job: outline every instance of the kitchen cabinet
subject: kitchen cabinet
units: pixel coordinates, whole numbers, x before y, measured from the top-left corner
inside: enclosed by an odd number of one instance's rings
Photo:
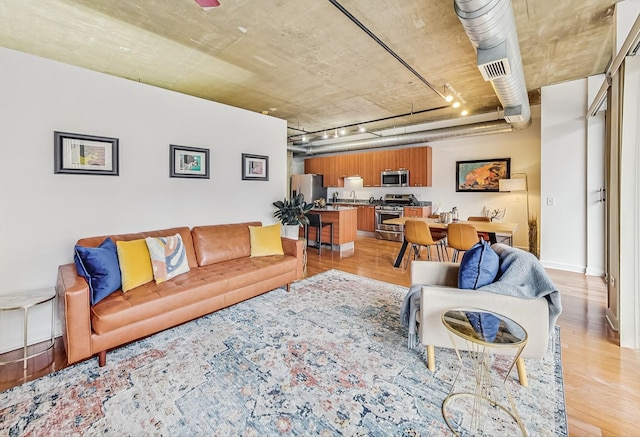
[[[416,206],[404,206],[404,217],[409,217],[424,218],[430,216],[432,212],[432,206],[422,206],[424,207]]]
[[[359,205],[357,208],[358,211],[357,216],[357,229],[362,231],[375,232],[375,207],[368,205]]]
[[[430,146],[359,153],[352,153],[333,156],[309,158],[305,160],[305,173],[314,173],[324,175],[324,187],[344,187],[344,178],[357,175],[363,177],[363,187],[380,187],[380,173],[387,169],[394,170],[405,169],[409,170],[409,180],[410,186],[419,187],[428,187],[432,185],[432,151]]]
[[[421,186],[428,187],[432,186],[432,151],[431,147],[420,147],[416,148],[404,149],[408,152],[407,167],[406,167],[409,171],[409,178],[410,186],[421,187]]]

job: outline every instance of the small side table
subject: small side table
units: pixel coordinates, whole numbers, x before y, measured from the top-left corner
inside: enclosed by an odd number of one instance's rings
[[[516,405],[506,383],[508,377],[527,342],[527,334],[524,328],[512,320],[500,314],[483,310],[466,308],[448,310],[441,315],[442,322],[448,332],[460,363],[460,368],[454,380],[449,394],[445,399],[442,406],[442,414],[449,428],[457,435],[463,434],[478,435],[488,431],[483,422],[487,417],[496,417],[495,423],[502,427],[511,425],[512,429],[498,429],[497,434],[515,435],[518,428],[524,437],[529,435],[517,411]],[[491,352],[499,354],[501,349],[511,349],[514,354],[513,359],[502,381],[504,392],[510,404],[510,409],[499,402],[499,394],[492,381]],[[464,340],[472,371],[475,378],[475,391],[453,392],[458,378],[466,366],[458,348],[459,339]],[[453,407],[458,403],[458,409]],[[466,413],[472,414],[469,418]]]
[[[3,365],[23,361],[23,369],[27,369],[27,360],[40,355],[46,352],[53,347],[55,340],[55,303],[56,293],[54,288],[45,288],[21,293],[6,294],[0,295],[0,311],[16,310],[21,309],[24,311],[23,320],[23,357],[18,359],[4,362],[0,360],[0,365]],[[28,342],[28,316],[29,310],[33,307],[51,301],[52,306],[51,329],[51,337],[50,342],[45,349],[29,356],[27,352]]]

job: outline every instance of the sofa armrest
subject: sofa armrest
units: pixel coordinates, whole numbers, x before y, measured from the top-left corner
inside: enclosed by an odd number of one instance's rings
[[[414,261],[411,264],[411,284],[441,285],[446,286],[457,287],[459,268],[460,264],[449,262]]]
[[[452,343],[448,333],[441,320],[441,315],[444,311],[455,308],[478,309],[495,312],[511,319],[521,325],[528,334],[528,341],[522,356],[526,358],[540,358],[544,356],[548,348],[549,336],[549,320],[548,305],[545,298],[527,299],[476,290],[470,290],[438,286],[424,286],[421,293],[419,323],[419,334],[421,343],[426,346],[434,346],[452,348]]]
[[[56,290],[58,298],[58,316],[62,326],[64,344],[69,365],[70,364],[92,356],[91,337],[92,331],[90,317],[90,291],[86,280],[78,275],[74,264],[59,265]]]
[[[296,279],[298,280],[304,278],[304,261],[305,263],[304,254],[304,239],[299,239],[295,240],[283,237],[281,237],[282,242],[284,254],[296,257],[297,261],[296,274]]]

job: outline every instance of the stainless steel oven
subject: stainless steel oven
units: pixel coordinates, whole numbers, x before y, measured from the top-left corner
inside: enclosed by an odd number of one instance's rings
[[[379,205],[375,207],[375,232],[377,238],[382,239],[402,242],[404,238],[403,233],[403,226],[401,225],[383,224],[385,220],[396,218],[403,217],[404,213],[404,209],[402,206],[386,205]]]

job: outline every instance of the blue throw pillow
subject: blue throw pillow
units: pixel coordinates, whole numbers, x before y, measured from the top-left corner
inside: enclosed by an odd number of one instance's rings
[[[106,238],[99,246],[95,248],[76,245],[75,250],[74,260],[78,274],[82,276],[87,280],[91,293],[91,305],[94,305],[107,296],[121,287],[121,276],[118,259],[116,245],[110,238]]]
[[[482,240],[464,253],[459,270],[458,284],[458,288],[465,289],[477,289],[494,281],[498,273],[499,267],[499,257],[486,241]]]

